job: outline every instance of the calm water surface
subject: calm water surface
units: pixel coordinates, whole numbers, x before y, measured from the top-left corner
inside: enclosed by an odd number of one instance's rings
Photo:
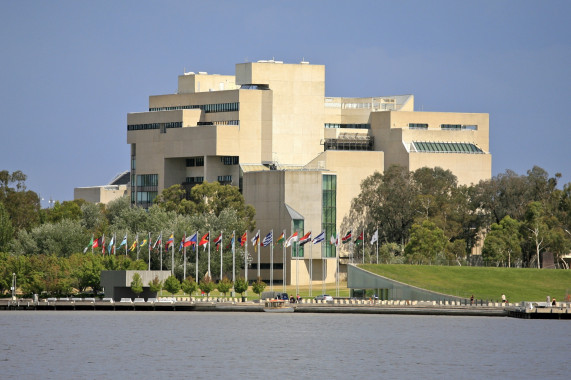
[[[457,379],[506,378],[531,379],[536,378],[567,379],[571,377],[571,323],[567,321],[542,321],[487,317],[400,316],[374,315],[234,313],[212,312],[1,311],[0,316],[0,379],[152,379],[175,378],[204,379],[222,378],[233,379],[396,379]]]

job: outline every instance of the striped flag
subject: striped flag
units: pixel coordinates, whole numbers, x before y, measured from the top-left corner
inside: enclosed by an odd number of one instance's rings
[[[300,240],[300,245],[302,246],[310,241],[311,241],[311,231],[310,231],[304,235]]]
[[[325,240],[325,231],[323,231],[313,239],[313,244],[317,244],[320,243]]]
[[[351,240],[351,235],[352,231],[350,230],[349,230],[346,235],[342,238],[342,243],[345,244],[350,242]]]
[[[273,243],[273,231],[270,231],[264,238],[262,242],[262,246],[266,247],[267,246]]]

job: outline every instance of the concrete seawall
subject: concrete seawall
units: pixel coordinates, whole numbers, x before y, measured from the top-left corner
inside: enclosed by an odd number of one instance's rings
[[[571,319],[571,305],[567,303],[561,303],[556,307],[539,307],[531,309],[527,309],[521,305],[512,305],[506,306],[496,303],[491,303],[483,305],[462,305],[458,303],[451,304],[440,302],[377,301],[351,300],[351,302],[341,303],[339,301],[322,303],[311,302],[291,304],[295,312],[306,313],[380,314],[409,315],[460,316],[512,317],[530,319]],[[263,312],[263,305],[258,302],[240,302],[235,299],[230,301],[226,300],[209,301],[188,300],[180,301],[172,300],[149,302],[142,301],[136,302],[107,302],[103,301],[63,300],[34,302],[30,299],[13,300],[0,300],[0,310],[71,310],[84,310],[133,311],[198,311],[243,312]]]

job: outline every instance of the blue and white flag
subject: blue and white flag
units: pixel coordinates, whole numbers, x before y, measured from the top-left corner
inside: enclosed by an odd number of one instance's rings
[[[262,244],[264,247],[269,245],[273,243],[273,231],[270,231],[263,240],[262,243]]]
[[[313,244],[317,244],[323,242],[325,238],[325,231],[323,231],[313,239]]]
[[[127,244],[127,235],[125,235],[125,236],[121,243],[120,242],[120,247],[126,244]]]

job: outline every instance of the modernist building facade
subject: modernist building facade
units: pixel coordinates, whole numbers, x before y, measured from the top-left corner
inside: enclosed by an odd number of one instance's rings
[[[291,64],[271,60],[237,64],[235,75],[210,75],[206,73],[185,73],[179,77],[177,94],[150,96],[148,111],[127,115],[127,141],[131,148],[131,202],[147,208],[161,190],[178,183],[188,188],[205,181],[239,186],[247,202],[256,208],[256,220],[263,236],[272,229],[277,237],[284,229],[287,234],[326,231],[327,239],[337,233],[354,197],[358,195],[361,181],[376,171],[382,172],[392,164],[402,165],[412,171],[422,167],[440,167],[451,170],[463,185],[491,178],[491,155],[489,151],[489,114],[428,112],[415,112],[413,95],[346,98],[325,96],[325,66],[307,63]],[[292,260],[289,250],[285,264],[278,253],[273,260],[274,279],[280,280],[285,269],[288,283],[307,283],[311,274],[314,282],[333,282],[336,270],[334,249],[328,244],[303,247],[299,260]],[[270,277],[270,249],[261,248],[261,277],[266,280]],[[252,265],[257,266],[257,254]]]

